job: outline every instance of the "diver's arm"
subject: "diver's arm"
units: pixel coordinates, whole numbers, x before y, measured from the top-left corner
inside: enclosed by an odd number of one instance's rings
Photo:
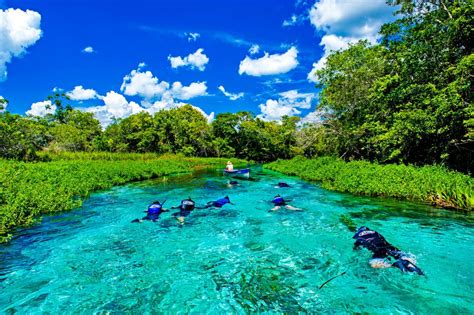
[[[354,242],[353,248],[354,250],[359,249],[362,244],[359,239],[355,239],[357,240]]]

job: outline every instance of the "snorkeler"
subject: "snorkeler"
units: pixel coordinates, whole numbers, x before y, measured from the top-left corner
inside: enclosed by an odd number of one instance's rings
[[[224,196],[226,197],[219,199],[215,201],[211,201],[206,204],[207,205],[202,208],[204,209],[213,207],[216,208],[221,208],[226,204],[230,204],[234,205],[230,200],[228,196]]]
[[[374,268],[384,268],[395,267],[404,272],[415,272],[420,275],[425,275],[416,265],[416,261],[413,256],[403,252],[386,241],[382,235],[364,226],[359,228],[353,237],[356,240],[354,244],[354,249],[361,247],[369,249],[373,254],[372,258],[369,263]],[[392,263],[390,258],[394,258],[396,261]]]
[[[230,188],[236,187],[241,185],[240,184],[238,181],[234,180],[229,180],[227,183],[227,187]]]
[[[275,187],[276,188],[288,188],[291,186],[287,184],[288,183],[283,182],[279,182]]]
[[[160,214],[164,212],[168,212],[169,210],[163,208],[163,206],[166,201],[166,200],[162,203],[158,201],[154,201],[151,205],[150,204],[147,210],[147,215],[141,219],[135,219],[131,222],[133,223],[137,223],[145,221],[145,220],[150,221],[156,222],[159,218]]]
[[[182,200],[180,205],[179,206],[171,207],[171,209],[179,209],[181,210],[172,214],[180,223],[184,223],[184,218],[191,214],[192,211],[196,209],[196,206],[194,201],[189,197],[186,199]]]
[[[271,209],[271,211],[276,211],[280,209],[283,205],[286,209],[290,210],[295,211],[302,211],[302,209],[294,207],[288,204],[287,205],[287,200],[286,200],[278,194],[278,195],[275,196],[271,202],[275,205],[274,208]]]

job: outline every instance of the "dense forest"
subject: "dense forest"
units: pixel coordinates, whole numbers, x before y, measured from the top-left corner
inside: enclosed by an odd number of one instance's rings
[[[54,94],[49,98],[57,109],[55,113],[44,117],[25,117],[0,110],[0,157],[9,159],[36,160],[38,151],[88,151],[181,153],[187,156],[212,157],[236,157],[260,162],[291,158],[301,154],[306,157],[325,156],[341,157],[347,160],[366,160],[379,163],[397,163],[418,165],[439,164],[467,173],[473,172],[474,127],[473,78],[474,57],[472,50],[474,3],[470,1],[423,1],[391,0],[390,4],[399,6],[398,20],[383,26],[381,30],[382,38],[376,46],[364,41],[351,45],[348,49],[335,52],[328,57],[325,67],[316,73],[321,91],[317,113],[321,118],[319,123],[301,124],[298,117],[285,117],[279,122],[262,120],[249,112],[220,113],[210,124],[198,110],[189,105],[157,112],[153,115],[143,112],[115,121],[104,129],[91,113],[73,109],[66,95]]]

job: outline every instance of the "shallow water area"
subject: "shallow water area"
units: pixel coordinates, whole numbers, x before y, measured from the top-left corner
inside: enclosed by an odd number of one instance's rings
[[[0,246],[0,313],[137,313],[155,312],[208,314],[262,312],[275,313],[319,312],[332,314],[363,312],[381,314],[406,314],[445,313],[472,314],[474,310],[474,274],[471,255],[473,247],[474,216],[422,205],[388,199],[356,197],[329,191],[303,181],[271,172],[257,170],[252,181],[239,180],[240,186],[228,187],[226,178],[216,172],[200,173],[130,184],[94,194],[79,209],[58,215],[45,217],[40,225],[18,231],[12,242]],[[427,275],[405,274],[394,268],[383,270],[370,268],[368,261],[371,255],[367,250],[353,251],[352,228],[365,225],[380,232],[390,243],[416,256],[417,264]],[[158,222],[130,223],[133,219],[143,217],[147,205],[154,200],[166,200],[165,208],[179,205],[180,200],[190,196],[200,205],[227,195],[234,204],[218,209],[195,210],[181,226],[169,213],[162,214]],[[272,212],[270,200],[277,194],[292,200],[289,204],[302,208],[302,212],[283,210]],[[291,188],[275,188],[279,181],[286,181]],[[346,271],[320,289],[325,281]]]

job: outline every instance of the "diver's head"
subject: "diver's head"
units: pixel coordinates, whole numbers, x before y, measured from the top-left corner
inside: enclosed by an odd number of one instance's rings
[[[153,201],[152,205],[153,204],[157,204],[159,205],[162,203],[159,201]]]
[[[368,227],[362,226],[356,231],[356,235],[357,234],[361,232],[370,230]]]
[[[238,185],[238,181],[232,180],[228,183],[231,185]]]

